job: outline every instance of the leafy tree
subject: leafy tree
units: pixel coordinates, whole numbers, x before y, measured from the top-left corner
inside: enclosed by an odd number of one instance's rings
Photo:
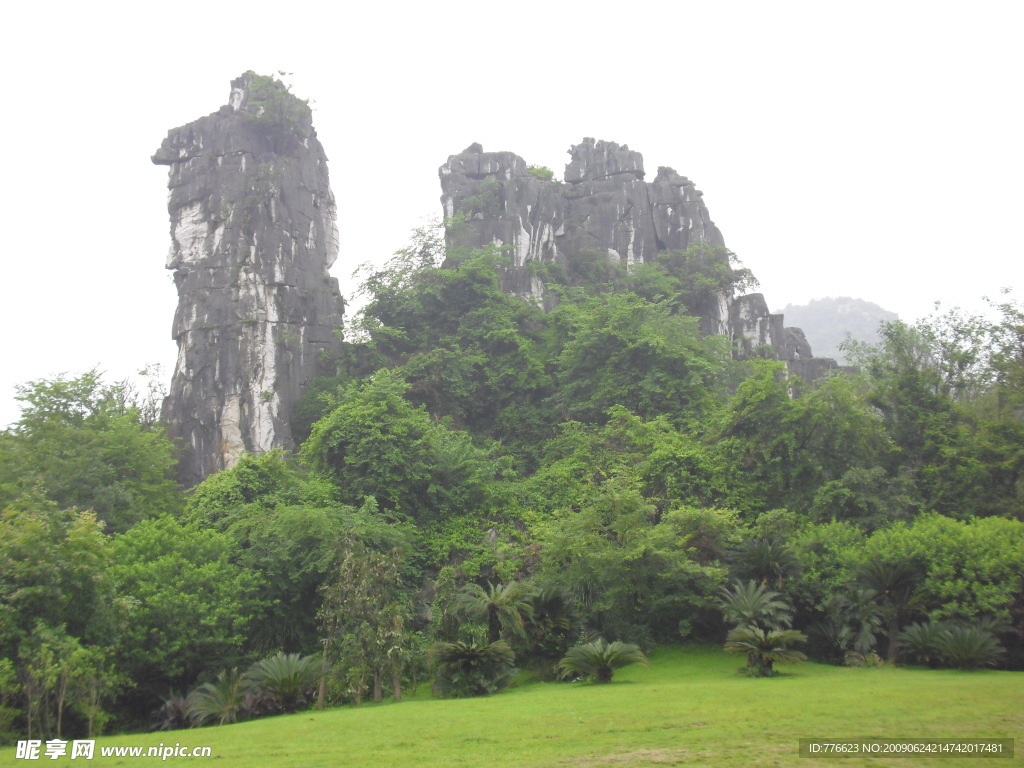
[[[226,534],[181,523],[168,516],[142,522],[113,540],[110,576],[119,594],[128,602],[124,629],[117,645],[117,663],[137,685],[128,703],[136,712],[149,711],[167,690],[182,689],[206,671],[232,667],[242,656],[252,621],[262,608],[259,595],[262,584],[259,576],[233,563],[234,543]]]
[[[337,489],[324,479],[312,475],[290,460],[279,449],[261,453],[243,453],[235,467],[211,475],[193,489],[189,496],[183,518],[206,527],[216,527],[225,532],[233,525],[237,517],[245,518],[251,515],[250,508],[264,514],[280,507],[297,505],[319,507],[337,506]]]
[[[95,514],[71,509],[62,510],[36,492],[30,492],[4,508],[0,514],[0,637],[3,655],[12,658],[22,640],[32,634],[37,623],[41,621],[51,627],[63,627],[69,635],[89,643],[102,643],[116,633],[117,619],[114,595],[108,569],[112,561],[111,547]]]
[[[381,549],[408,548],[416,532],[409,526],[390,524],[379,515],[375,500],[367,498],[358,509],[337,502],[338,491],[325,479],[311,475],[278,451],[243,455],[235,467],[213,475],[196,487],[188,503],[185,519],[227,534],[236,544],[234,561],[262,577],[264,606],[246,645],[262,654],[277,649],[292,652],[310,652],[320,647],[316,616],[308,607],[319,602],[320,588],[337,571],[342,541],[353,537],[369,546]]]
[[[112,649],[96,646],[83,646],[76,651],[72,661],[74,671],[71,703],[74,709],[86,723],[85,736],[91,738],[102,731],[112,716],[105,708],[113,703],[118,692],[131,682],[114,669]]]
[[[22,712],[15,705],[20,699],[22,692],[14,662],[7,658],[0,658],[0,744],[10,744],[18,739],[13,725]]]
[[[633,292],[651,302],[666,302],[676,313],[700,317],[709,316],[716,311],[723,298],[747,292],[758,284],[749,269],[739,267],[739,261],[736,256],[722,247],[704,243],[699,243],[686,250],[662,253],[655,262],[649,262],[632,267],[629,273],[619,278],[621,289]],[[717,328],[705,327],[706,334],[718,332]]]
[[[533,165],[529,165],[527,169],[528,174],[533,177],[545,181],[552,181],[554,178],[554,172],[545,166]]]
[[[530,504],[536,509],[548,512],[577,506],[611,476],[632,483],[660,514],[684,505],[700,508],[711,507],[725,494],[709,451],[692,435],[678,431],[666,416],[643,419],[622,406],[614,406],[607,412],[608,422],[600,426],[571,422],[562,425],[558,433],[544,444],[539,469],[526,483]]]
[[[358,504],[367,496],[375,496],[382,512],[397,520],[411,519],[421,523],[439,520],[454,512],[488,509],[493,478],[499,465],[487,451],[475,447],[467,433],[455,431],[433,420],[424,408],[415,408],[403,397],[409,388],[398,373],[379,371],[368,381],[347,391],[336,408],[316,425],[301,451],[315,468],[327,473],[336,481],[345,502]]]
[[[819,520],[859,518],[875,512],[870,499],[862,499],[851,479],[882,466],[882,478],[898,475],[896,468],[887,469],[894,452],[881,420],[876,416],[861,385],[846,377],[831,377],[810,387],[789,375],[781,362],[756,361],[750,377],[741,383],[725,408],[712,435],[722,475],[728,480],[728,504],[753,511],[775,508],[789,508],[801,513],[812,511]],[[816,505],[826,506],[820,497],[824,488],[832,488],[831,509],[817,510]],[[880,503],[889,513],[888,496]],[[898,483],[892,483],[893,491],[902,490]],[[883,489],[890,490],[886,482],[879,482]]]
[[[596,683],[610,683],[616,670],[635,663],[649,666],[648,659],[638,645],[616,641],[607,644],[602,638],[570,649],[557,666],[562,677],[576,676],[593,678]]]
[[[436,229],[416,232],[413,245],[399,252],[385,268],[371,273],[363,286],[369,300],[358,323],[371,342],[379,361],[377,367],[399,366],[410,385],[406,397],[415,405],[423,405],[435,417],[449,417],[455,426],[497,439],[517,453],[526,452],[550,430],[550,407],[545,402],[550,394],[550,379],[542,357],[542,338],[546,320],[538,307],[508,295],[500,287],[500,277],[506,258],[493,248],[468,254],[452,247],[441,267],[443,243]]]
[[[384,674],[391,673],[394,690],[399,692],[405,655],[396,651],[411,648],[413,640],[409,627],[410,607],[402,586],[401,567],[402,552],[396,549],[386,553],[375,552],[350,539],[343,546],[343,556],[334,578],[322,588],[323,602],[318,617],[325,636],[324,657],[334,662],[346,691],[360,704],[367,688],[371,684],[374,701],[382,701]],[[322,692],[327,684],[324,680],[321,684]]]
[[[605,414],[612,406],[621,405],[638,415],[647,418],[663,414],[676,421],[688,424],[697,423],[713,410],[722,392],[723,376],[728,356],[722,337],[701,335],[696,319],[673,314],[667,305],[650,303],[633,294],[607,294],[578,303],[564,303],[555,311],[559,314],[553,321],[564,327],[565,343],[556,361],[558,373],[556,399],[566,417],[600,423],[606,420]]]
[[[855,573],[857,568],[872,569],[891,563],[913,564],[915,570],[913,600],[909,607],[923,612],[933,619],[975,620],[984,614],[1010,621],[1012,607],[1020,601],[1024,591],[1024,522],[999,518],[978,518],[965,523],[933,514],[920,516],[909,525],[899,525],[877,531],[858,546],[851,548],[847,555]],[[879,585],[864,584],[880,592],[880,605],[887,605],[889,599]],[[902,603],[907,590],[893,588],[897,603]]]
[[[720,424],[714,435],[714,443],[721,462],[721,471],[728,479],[729,503],[742,508],[778,508],[786,505],[794,477],[797,437],[789,426],[795,417],[796,405],[789,392],[789,380],[781,364],[767,361],[754,363],[752,375],[742,382],[720,416]]]
[[[753,677],[770,677],[775,675],[774,664],[800,662],[806,660],[806,655],[788,647],[794,643],[804,641],[807,637],[800,631],[789,629],[765,629],[755,626],[739,626],[730,631],[725,646],[726,652],[747,654],[746,673]]]
[[[704,534],[708,515],[734,520],[727,511],[711,511],[704,515],[688,509],[672,510],[660,516],[631,484],[613,479],[599,486],[578,510],[565,510],[535,526],[534,535],[541,553],[536,569],[540,585],[559,585],[569,590],[592,630],[642,641],[678,639],[681,630],[689,631],[691,622],[710,602],[715,590],[724,580],[725,570],[717,560],[704,560],[696,544]]]
[[[143,405],[126,382],[105,386],[95,368],[78,377],[35,381],[18,387],[16,398],[22,402],[22,417],[0,440],[0,504],[9,503],[21,494],[38,487],[61,508],[92,509],[111,532],[122,532],[139,520],[164,513],[175,513],[181,509],[181,496],[173,477],[176,464],[173,446],[158,426],[146,420]]]
[[[976,390],[974,351],[965,347],[958,350],[955,343],[927,323],[911,326],[897,322],[887,324],[881,329],[882,342],[874,347],[851,345],[849,354],[865,373],[871,386],[870,400],[897,448],[888,465],[892,474],[899,470],[907,472],[913,480],[922,506],[955,517],[962,517],[976,509],[980,511],[993,504],[989,463],[982,460],[982,451],[972,416],[955,402],[969,397],[965,392]],[[976,332],[964,330],[970,336]]]
[[[881,466],[867,467],[851,467],[837,479],[827,480],[818,487],[811,502],[812,516],[819,521],[851,521],[871,530],[884,527],[892,522],[909,520],[918,512],[920,502],[915,483],[908,473],[902,471],[893,476]]]
[[[19,666],[25,698],[28,735],[32,735],[34,723],[43,736],[62,738],[62,720],[72,679],[75,673],[74,655],[82,648],[76,639],[40,620],[36,624],[32,636],[26,639],[19,650]]]

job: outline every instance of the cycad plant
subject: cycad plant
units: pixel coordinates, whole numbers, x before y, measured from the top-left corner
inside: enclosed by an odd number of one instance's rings
[[[918,579],[917,572],[912,564],[905,562],[889,562],[882,560],[873,560],[861,565],[856,571],[855,580],[859,585],[873,591],[885,624],[888,640],[887,661],[892,664],[896,662],[899,646],[900,631],[907,616],[916,609],[920,602],[920,594],[917,587]]]
[[[486,644],[471,642],[436,642],[427,654],[435,670],[434,690],[440,696],[453,698],[488,695],[504,688],[512,678],[515,654],[507,643],[500,640],[494,643]]]
[[[189,695],[189,716],[199,726],[213,719],[220,725],[235,722],[244,710],[245,695],[250,685],[247,676],[238,672],[237,667],[227,671],[223,671],[217,676],[216,681],[202,684]]]
[[[511,581],[505,584],[497,584],[489,583],[486,589],[477,584],[466,585],[459,597],[458,605],[467,613],[486,618],[488,626],[488,642],[492,644],[500,641],[502,629],[521,637],[524,632],[524,620],[533,612],[530,600],[534,594],[533,590],[519,582]]]
[[[806,661],[806,655],[788,647],[794,643],[806,641],[806,635],[796,630],[765,630],[758,627],[736,627],[729,633],[725,646],[726,651],[732,653],[745,653],[747,657],[746,673],[753,677],[772,677],[775,673],[774,664]]]
[[[939,645],[939,651],[945,663],[958,669],[967,670],[995,666],[1004,654],[1004,649],[993,634],[983,627],[953,625],[943,631]]]
[[[568,591],[559,587],[549,587],[536,593],[531,600],[532,612],[524,616],[524,635],[521,655],[522,663],[534,666],[542,678],[548,679],[554,674],[557,662],[575,642],[581,629],[581,620]]]
[[[189,728],[194,725],[191,715],[190,702],[189,698],[172,693],[168,698],[164,700],[162,705],[154,714],[154,725],[156,730],[175,730]]]
[[[907,654],[916,662],[925,664],[934,669],[939,666],[942,658],[941,650],[947,628],[946,623],[934,621],[927,622],[917,622],[908,626],[901,632],[900,641]]]
[[[577,676],[593,678],[597,683],[610,683],[617,669],[636,663],[649,666],[648,659],[638,645],[619,641],[608,643],[600,638],[592,642],[577,646],[569,650],[556,667],[563,678]]]
[[[730,588],[721,588],[719,592],[720,597],[718,604],[726,621],[740,628],[747,627],[756,627],[772,630],[784,629],[790,625],[791,607],[781,599],[779,593],[751,580],[744,582],[736,580]]]
[[[303,656],[279,652],[275,655],[261,660],[253,665],[247,673],[251,682],[266,694],[274,698],[283,712],[295,712],[310,702],[322,667],[320,659],[316,655]]]
[[[760,538],[746,541],[733,550],[730,557],[733,574],[743,579],[752,579],[766,585],[770,583],[781,590],[786,579],[797,575],[800,571],[800,563],[792,549],[780,539]]]

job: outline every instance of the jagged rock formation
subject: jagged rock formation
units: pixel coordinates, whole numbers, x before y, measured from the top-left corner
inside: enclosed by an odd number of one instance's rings
[[[230,102],[216,112],[170,132],[152,159],[155,164],[169,166],[169,203],[172,240],[166,266],[173,271],[179,299],[172,332],[178,346],[178,358],[164,412],[168,432],[186,447],[179,478],[191,486],[212,473],[233,466],[242,452],[294,447],[289,423],[291,411],[310,379],[327,373],[324,362],[337,342],[344,308],[337,281],[327,273],[338,252],[335,200],[329,186],[326,156],[313,128],[310,109],[281,83],[250,72],[231,82]]]
[[[642,155],[624,145],[587,138],[570,149],[563,182],[554,181],[511,152],[485,152],[478,143],[451,157],[439,168],[444,216],[456,225],[448,228],[448,247],[476,249],[492,244],[509,247],[512,262],[502,273],[502,288],[510,294],[548,306],[554,301],[543,280],[543,265],[557,265],[566,276],[582,272],[596,260],[626,267],[653,260],[662,252],[681,252],[701,243],[724,247],[723,235],[712,222],[701,193],[690,180],[668,167],[660,167],[654,181],[646,182]],[[738,355],[748,356],[768,349],[798,375],[812,380],[837,367],[834,360],[814,358],[804,333],[798,328],[785,328],[782,314],[770,313],[764,297],[758,293],[736,297],[727,291],[699,308],[703,332],[725,334],[735,341]],[[723,247],[721,258],[728,269],[728,257]]]

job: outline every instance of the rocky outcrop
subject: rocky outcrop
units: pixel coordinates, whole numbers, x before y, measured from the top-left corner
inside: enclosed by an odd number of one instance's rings
[[[232,82],[229,103],[214,113],[170,131],[152,159],[155,164],[169,166],[171,244],[166,266],[173,271],[179,299],[172,330],[179,354],[163,413],[169,434],[185,447],[179,479],[189,486],[235,463],[242,452],[294,447],[289,421],[292,410],[309,380],[326,372],[324,363],[337,343],[344,308],[337,281],[327,273],[338,252],[335,201],[328,182],[327,158],[313,128],[310,109],[280,82],[249,72]]]
[[[562,181],[554,180],[549,170],[529,167],[522,158],[510,152],[485,152],[478,143],[449,158],[439,171],[449,248],[477,249],[494,244],[507,250],[511,258],[502,275],[502,287],[508,293],[550,308],[556,299],[543,277],[552,266],[571,283],[585,283],[590,276],[655,260],[660,253],[683,252],[700,243],[721,247],[714,252],[725,270],[731,269],[723,238],[693,182],[669,167],[660,167],[653,181],[646,181],[642,155],[624,145],[587,138],[569,149],[570,158]],[[765,355],[786,361],[795,373],[817,376],[836,367],[835,361],[814,358],[802,330],[784,327],[783,315],[770,313],[762,294],[735,296],[727,290],[704,301],[697,310],[704,332],[729,335],[739,356]]]
[[[547,297],[544,282],[527,264],[557,264],[570,278],[601,259],[629,265],[654,259],[661,252],[686,249],[700,241],[722,246],[724,242],[693,183],[670,168],[660,168],[654,182],[645,182],[642,155],[625,146],[589,138],[570,148],[564,183],[548,179],[542,170],[529,168],[523,159],[510,152],[484,152],[478,143],[453,156],[439,169],[445,218],[459,223],[450,229],[449,247],[479,248],[492,243],[509,247],[513,262],[503,276],[503,288],[514,295],[543,303]]]

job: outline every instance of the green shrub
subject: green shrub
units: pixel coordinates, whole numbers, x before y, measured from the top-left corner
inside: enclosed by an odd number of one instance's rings
[[[535,178],[545,181],[552,181],[554,178],[554,172],[545,166],[534,165],[530,165],[527,170],[529,175]]]

